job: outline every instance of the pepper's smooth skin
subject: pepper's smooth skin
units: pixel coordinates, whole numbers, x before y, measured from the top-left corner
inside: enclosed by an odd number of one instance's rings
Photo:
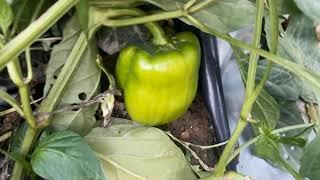
[[[129,46],[122,50],[119,56],[116,67],[116,77],[118,85],[124,92],[124,97],[126,109],[133,120],[145,125],[159,125],[168,123],[174,121],[184,113],[191,104],[196,94],[198,82],[198,74],[200,63],[200,46],[197,38],[192,32],[183,32],[170,39],[167,44],[156,46],[156,51],[152,53],[135,46]]]

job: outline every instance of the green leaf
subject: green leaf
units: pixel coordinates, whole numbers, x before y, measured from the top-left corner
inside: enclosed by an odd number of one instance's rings
[[[43,178],[48,179],[56,180],[69,179],[105,179],[101,168],[99,159],[95,155],[93,151],[90,148],[80,136],[72,132],[68,131],[60,131],[52,134],[44,139],[35,149],[32,155],[31,160],[32,168],[37,174]]]
[[[28,126],[26,122],[23,122],[17,129],[15,132],[13,137],[11,141],[10,152],[19,152],[20,148],[21,145],[27,130]]]
[[[320,61],[319,59],[320,55],[320,51],[315,30],[314,22],[307,17],[302,14],[295,14],[290,17],[290,21],[288,26],[285,32],[281,33],[278,43],[278,55],[285,58],[289,59],[304,67],[317,73],[317,75],[320,74]],[[316,96],[312,90],[310,84],[301,79],[296,76],[296,81],[300,83],[301,90],[300,94],[305,100],[313,102],[317,102]],[[266,29],[267,39],[269,43],[270,37],[270,32],[268,26],[269,21],[266,21]]]
[[[267,127],[271,129],[274,129],[280,117],[280,113],[278,104],[277,103],[272,96],[271,96],[264,90],[262,90],[262,91],[258,97],[252,108],[251,113],[252,117],[254,120],[258,120],[259,124],[260,127],[261,123],[264,124],[264,127]]]
[[[231,32],[247,26],[254,23],[255,13],[255,4],[247,0],[220,0],[218,1],[214,1],[204,8],[192,14],[192,16],[202,23],[206,25],[211,28],[215,29],[221,32]],[[184,5],[191,0],[142,0],[148,2],[165,10],[172,10],[179,9],[184,6]],[[188,21],[182,18],[181,20],[188,23]]]
[[[276,165],[281,168],[283,168],[282,164],[281,163],[282,160],[280,154],[279,148],[279,144],[272,142],[274,144],[272,144],[268,141],[263,139],[261,140],[260,140],[255,143],[254,150],[255,155],[264,159]]]
[[[300,175],[297,173],[295,168],[293,168],[287,161],[283,160],[288,158],[283,158],[281,155],[280,145],[278,139],[279,141],[279,136],[271,133],[270,129],[260,128],[261,137],[259,141],[255,144],[255,151],[256,155],[269,161],[270,161],[279,167],[284,169],[286,170],[293,175],[295,179],[301,179]]]
[[[0,0],[0,27],[2,31],[2,33],[6,36],[8,32],[9,28],[13,21],[14,16],[12,11],[11,7],[6,0]]]
[[[82,55],[80,60],[79,65],[72,78],[61,95],[61,99],[57,107],[59,109],[71,104],[80,103],[90,99],[95,96],[99,88],[101,72],[96,63],[97,48],[96,48],[94,39],[89,42],[88,47]],[[46,77],[46,82],[44,90],[44,94],[47,94],[50,88],[55,82],[65,62],[76,42],[80,34],[80,28],[76,18],[74,16],[64,29],[64,40],[53,48],[47,70]],[[85,107],[75,111],[68,111],[55,114],[52,121],[52,126],[56,129],[63,130],[68,129],[83,135],[89,132],[95,123],[94,115],[98,105],[92,105],[94,106]]]
[[[299,10],[296,6],[294,2],[293,4],[292,1],[288,0],[276,0],[277,5],[278,13],[282,15],[289,14],[295,14],[293,13],[299,12]]]
[[[280,119],[278,122],[277,127],[278,128],[295,125],[302,124],[304,123],[304,120],[302,118],[301,113],[298,108],[295,101],[287,101],[281,100],[281,102],[279,102],[280,112],[281,112]],[[285,135],[288,136],[293,136],[300,133],[302,131],[300,130],[292,130],[288,132],[287,131]]]
[[[16,26],[16,32],[19,32],[23,30],[29,25],[34,14],[36,10],[37,6],[40,2],[39,0],[13,0],[12,3],[12,9],[14,9],[15,15],[14,19],[14,23]],[[42,0],[44,1],[41,7],[40,7],[38,16],[39,16],[49,8],[55,1],[56,0]]]
[[[305,130],[293,130],[279,135],[276,140],[279,150],[280,154],[273,153],[274,149],[265,148],[269,146],[261,142],[255,145],[259,152],[261,157],[267,160],[278,167],[283,168],[282,164],[278,160],[280,158],[286,161],[286,163],[294,169],[299,169],[300,165],[300,159],[303,153],[301,147],[293,145],[298,138],[299,146],[302,140],[304,144],[305,140],[304,140],[309,134],[308,132],[302,133]],[[280,128],[293,125],[303,124],[304,122],[298,109],[295,102],[288,102],[282,101],[279,103],[280,111],[280,118],[277,124],[277,128]],[[287,140],[291,139],[294,141],[284,142],[287,144],[281,144],[284,139]]]
[[[191,168],[189,167],[184,155],[181,150],[177,147],[163,131],[153,127],[143,127],[136,124],[132,124],[132,121],[127,121],[114,119],[110,128],[94,128],[85,138],[88,143],[101,159],[104,171],[110,179],[117,180],[131,179],[129,180],[140,179],[167,180],[187,180],[196,179],[196,178]]]
[[[265,87],[266,91],[271,95],[276,98],[278,98],[295,101],[299,99],[302,90],[301,84],[293,74],[289,71],[280,66],[281,65],[274,64],[272,68],[272,70],[268,79],[266,82]],[[261,60],[258,62],[257,73],[257,77],[256,75],[257,82],[261,80],[265,72],[267,65],[267,60]]]
[[[320,1],[316,0],[294,0],[294,1],[300,10],[307,16],[311,19],[318,24],[320,23]]]
[[[319,162],[320,156],[320,135],[318,135],[313,141],[304,148],[304,152],[302,157],[301,162],[300,174],[303,176],[308,178],[312,180],[320,179],[320,160]]]
[[[252,124],[254,128],[263,127],[267,128],[274,129],[280,117],[280,112],[279,107],[277,102],[267,91],[263,89],[256,100],[252,107],[251,113],[252,117],[252,119],[258,121],[258,123],[254,123]],[[245,81],[246,76],[248,67],[248,56],[238,49],[234,47],[234,52],[238,61],[240,72],[243,79]],[[259,72],[259,70],[256,71]]]
[[[79,21],[80,27],[81,25],[81,30],[85,32],[88,30],[89,14],[89,5],[88,0],[79,0],[79,1],[76,5],[77,16]]]

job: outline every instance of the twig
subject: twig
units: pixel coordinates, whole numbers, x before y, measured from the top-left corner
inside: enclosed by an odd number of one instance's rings
[[[11,137],[12,133],[12,131],[10,131],[0,136],[0,142],[2,142],[6,140]]]
[[[10,113],[18,111],[14,108],[10,108],[3,111],[0,111],[0,117]],[[31,101],[30,105],[31,103],[31,105],[36,103],[42,100],[44,97],[42,97],[33,101]]]
[[[198,160],[202,168],[207,171],[213,171],[214,168],[210,167],[202,161],[202,159],[188,146],[191,145],[196,147],[205,148],[203,149],[208,149],[208,146],[201,147],[200,145],[197,145],[182,141],[178,139],[169,132],[165,132],[166,134],[174,140],[179,143],[183,146],[191,153],[194,158]],[[211,144],[211,148],[216,147],[223,145],[221,142],[220,144],[212,145]],[[222,143],[226,144],[226,142],[224,142]]]
[[[24,113],[20,106],[12,96],[5,91],[0,89],[0,99],[2,99],[3,100],[14,108],[15,108],[18,113],[23,117],[24,115]],[[0,112],[0,117],[2,113],[3,112]]]
[[[200,148],[203,150],[214,148],[222,146],[226,144],[227,144],[228,141],[225,141],[217,144],[209,145],[199,145],[184,141],[179,139],[174,136],[168,131],[167,133],[166,131],[166,134],[176,141],[182,143],[183,143],[188,146],[192,146]]]
[[[50,112],[37,112],[33,114],[38,117],[38,123],[39,123],[44,119],[39,117],[54,115],[52,114],[55,114],[70,111],[72,111],[86,107],[93,105],[97,103],[99,103],[103,102],[104,98],[109,95],[112,94],[116,95],[120,95],[121,94],[119,90],[115,89],[116,90],[109,90],[99,94],[92,99],[78,104],[75,104],[67,105],[57,110]]]

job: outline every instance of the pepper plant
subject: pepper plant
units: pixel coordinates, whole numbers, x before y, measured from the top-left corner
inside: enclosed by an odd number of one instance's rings
[[[228,163],[251,144],[255,144],[256,154],[270,161],[277,166],[290,172],[295,179],[316,179],[320,178],[319,165],[319,138],[317,134],[318,116],[317,107],[320,91],[319,64],[319,35],[320,3],[316,1],[236,0],[120,0],[59,0],[54,3],[50,1],[0,0],[0,71],[7,71],[10,78],[18,89],[19,99],[14,98],[4,90],[0,90],[0,98],[9,104],[26,121],[26,130],[13,135],[21,139],[17,148],[3,153],[16,161],[10,179],[22,179],[26,176],[33,178],[40,176],[46,179],[217,179],[225,176],[238,179],[244,177],[233,172],[225,172]],[[205,176],[198,171],[194,172],[190,167],[183,153],[168,137],[163,131],[153,127],[142,126],[131,121],[110,117],[114,101],[114,95],[118,94],[117,86],[123,90],[127,110],[132,119],[143,124],[154,125],[163,124],[175,120],[187,110],[196,94],[200,57],[199,43],[195,35],[187,31],[169,38],[157,22],[171,19],[177,19],[228,42],[233,48],[245,87],[245,98],[238,123],[213,170]],[[153,36],[153,45],[147,47],[135,45],[129,46],[122,50],[118,59],[116,71],[116,82],[108,71],[104,68],[96,43],[96,32],[103,27],[114,28],[133,26],[144,24]],[[43,35],[49,30],[54,28],[61,19],[71,17],[64,27],[63,40],[53,48],[48,66],[44,91],[45,97],[36,109],[32,109],[30,95],[30,83],[33,78],[32,61],[30,50],[35,42],[43,41]],[[300,98],[309,105],[309,117],[312,121],[305,123],[288,122],[289,126],[279,126],[289,102],[293,103]],[[303,148],[304,152],[299,158],[299,166],[294,167],[282,157],[284,144]],[[232,37],[227,33],[254,24],[253,42],[249,44]],[[248,125],[252,127],[255,137],[236,148],[237,140]],[[98,127],[94,116],[99,104],[103,113],[104,125],[112,125],[104,128]],[[100,89],[101,69],[108,78],[110,84],[108,89]],[[23,52],[26,60],[26,70],[22,69],[20,59]],[[263,36],[267,41],[268,49],[259,47]],[[284,71],[290,80],[285,81],[283,76],[276,73]],[[308,133],[316,136],[308,140],[305,137]],[[289,136],[279,136],[284,132],[293,134]],[[146,6],[156,8],[145,12]],[[301,119],[300,113],[296,113],[295,119]],[[295,89],[290,89],[289,82],[294,84]],[[285,21],[290,21],[287,27],[282,25]],[[157,105],[152,105],[153,100],[159,100]]]

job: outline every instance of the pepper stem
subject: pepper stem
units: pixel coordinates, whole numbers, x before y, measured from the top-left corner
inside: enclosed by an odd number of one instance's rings
[[[149,22],[144,24],[151,34],[152,34],[153,38],[153,43],[157,45],[164,45],[168,43],[168,40],[166,36],[164,31],[157,22]],[[111,17],[114,15],[115,17],[124,16],[142,16],[146,15],[145,12],[139,9],[133,8],[129,8],[131,9],[113,9],[111,10],[113,15]],[[122,19],[119,20],[115,19],[109,19],[105,22],[102,23],[110,27],[121,27],[121,22],[119,25],[119,21],[122,21]],[[129,19],[125,19],[126,22],[128,22],[131,20]]]
[[[143,24],[148,28],[148,29],[152,35],[153,37],[153,43],[157,45],[164,45],[168,43],[168,40],[163,29],[162,29],[158,23],[154,22],[150,23]]]

